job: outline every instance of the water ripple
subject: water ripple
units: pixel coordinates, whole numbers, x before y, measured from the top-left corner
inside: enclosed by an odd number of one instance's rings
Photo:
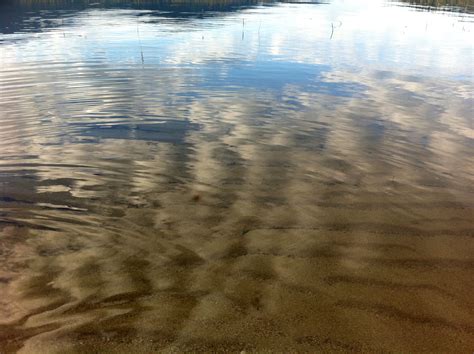
[[[474,133],[472,125],[472,16],[462,0],[457,1],[458,12],[441,11],[399,3],[352,1],[278,3],[246,1],[164,3],[160,1],[18,1],[0,4],[0,351],[138,352],[284,351],[288,352],[343,351],[464,351],[472,349],[473,311],[472,295],[474,218]]]

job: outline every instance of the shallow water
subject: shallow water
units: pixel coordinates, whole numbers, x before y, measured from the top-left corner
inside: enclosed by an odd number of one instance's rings
[[[458,1],[454,7],[430,7],[393,2],[348,0],[325,3],[237,2],[117,2],[19,1],[0,4],[0,352],[37,352],[264,351],[305,352],[322,351],[469,352],[474,348],[474,236],[473,17],[470,1]]]

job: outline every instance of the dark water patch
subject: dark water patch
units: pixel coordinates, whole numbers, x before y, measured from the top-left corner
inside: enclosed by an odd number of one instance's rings
[[[78,130],[77,127],[79,125],[75,125],[76,134],[83,136],[92,137],[99,139],[143,140],[148,141],[156,141],[180,144],[184,143],[187,132],[193,130],[197,130],[199,126],[195,124],[185,121],[164,121],[159,124],[125,124],[103,125],[98,124],[82,125]]]
[[[437,293],[441,295],[450,299],[456,299],[456,296],[450,292],[438,286],[429,284],[413,284],[383,280],[362,277],[341,275],[337,276],[329,276],[324,279],[329,285],[339,285],[339,284],[355,286],[374,287],[379,287],[392,290],[403,291],[427,291]]]
[[[453,322],[441,317],[429,316],[421,314],[415,314],[401,310],[394,306],[389,306],[382,304],[357,301],[338,301],[337,306],[349,309],[354,309],[366,312],[371,314],[388,317],[400,321],[406,321],[414,324],[423,325],[446,328],[447,329],[457,331],[463,331],[469,333],[474,333],[474,327],[468,324]]]
[[[223,73],[216,75],[210,73],[215,71],[213,63],[208,63],[208,66],[202,68],[202,72],[206,78],[212,79],[200,84],[200,87],[228,91],[238,91],[243,89],[262,90],[275,90],[277,93],[276,99],[288,104],[293,108],[299,108],[300,100],[285,100],[280,92],[288,85],[298,85],[301,90],[313,93],[317,93],[343,97],[362,97],[366,86],[360,83],[352,82],[343,82],[339,83],[327,82],[322,78],[324,73],[330,71],[331,67],[323,65],[311,65],[295,62],[272,61],[270,62],[262,61],[264,62],[234,62],[228,68],[224,68]],[[284,68],[290,66],[292,67],[292,72],[287,72]]]
[[[413,9],[419,11],[441,11],[449,13],[457,14],[468,13],[474,13],[474,4],[469,0],[408,0],[397,0],[393,2],[399,6],[408,6]]]
[[[346,343],[342,341],[334,339],[315,336],[304,336],[296,338],[296,342],[300,344],[310,345],[313,348],[335,351],[334,350],[340,351],[341,350],[348,352],[353,352],[358,353],[366,351],[368,348],[365,347],[357,343],[352,342],[350,343]]]

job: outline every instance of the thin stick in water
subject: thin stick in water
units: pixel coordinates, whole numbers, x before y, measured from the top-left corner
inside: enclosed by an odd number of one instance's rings
[[[140,48],[142,64],[144,64],[144,57],[143,52],[142,45],[140,37],[139,26],[139,20],[137,17],[137,34]]]

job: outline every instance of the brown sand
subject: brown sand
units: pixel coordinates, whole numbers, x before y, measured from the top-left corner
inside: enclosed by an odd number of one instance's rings
[[[172,150],[162,150],[154,159],[141,161],[129,175],[138,178],[133,187],[118,189],[122,182],[103,176],[75,188],[78,193],[108,193],[79,205],[77,199],[65,200],[62,193],[35,193],[36,202],[74,205],[77,211],[11,202],[4,211],[16,213],[16,221],[1,221],[1,309],[0,346],[4,352],[38,353],[131,352],[315,352],[378,352],[467,352],[474,348],[474,242],[473,193],[468,170],[445,171],[428,159],[422,169],[407,162],[390,171],[384,152],[393,148],[388,142],[383,153],[345,150],[345,160],[336,147],[318,155],[291,143],[286,147],[252,143],[231,147],[218,143],[201,143],[188,164],[188,177],[172,173]],[[15,195],[17,199],[34,198],[19,191]],[[120,147],[108,141],[102,151]],[[136,141],[135,148],[141,152],[149,148]],[[231,154],[239,148],[240,161]],[[94,192],[94,183],[102,189]],[[393,158],[407,158],[400,153]]]

